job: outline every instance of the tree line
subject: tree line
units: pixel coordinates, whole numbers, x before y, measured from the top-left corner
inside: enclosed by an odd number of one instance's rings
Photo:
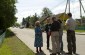
[[[25,18],[22,19],[22,25],[25,25],[26,23],[26,27],[32,26],[33,28],[35,26],[35,22],[38,20],[41,21],[41,25],[45,24],[44,23],[43,20],[48,17],[52,16],[53,14],[49,8],[45,7],[44,7],[42,11],[41,16],[39,16],[35,13],[33,16],[29,16]]]

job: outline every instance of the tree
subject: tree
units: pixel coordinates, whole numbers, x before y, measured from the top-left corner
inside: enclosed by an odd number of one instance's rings
[[[41,20],[40,18],[41,24],[42,27],[44,24],[44,22],[47,18],[52,16],[53,14],[49,8],[45,7],[46,8],[43,8],[41,15]]]
[[[22,25],[25,25],[26,21],[24,17],[22,20]]]
[[[44,9],[43,7],[42,13],[42,17],[48,17],[52,16],[52,13],[50,9],[46,7]]]
[[[16,12],[16,8],[15,3],[18,1],[14,0],[0,0],[0,29],[4,29],[8,28],[13,25],[14,25],[15,21],[17,21],[17,18],[15,16]]]
[[[30,24],[29,23],[30,16],[29,16],[25,18],[26,22],[26,28],[28,28]]]
[[[82,25],[85,26],[85,16],[82,16]]]
[[[31,16],[29,21],[32,26],[34,26],[36,21],[40,19],[39,18],[35,12],[35,16],[34,14],[32,17]]]
[[[82,19],[85,19],[85,16],[82,16]]]
[[[20,24],[16,22],[14,25],[16,27],[20,27]]]
[[[45,7],[46,8],[43,8],[41,15],[41,19],[40,20],[43,26],[45,20],[47,19],[45,18],[51,17],[53,14],[49,8]]]

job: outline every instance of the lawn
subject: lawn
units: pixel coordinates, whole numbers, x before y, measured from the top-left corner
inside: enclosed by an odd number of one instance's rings
[[[77,32],[85,32],[85,30],[74,30]]]
[[[85,32],[85,30],[75,30],[75,32]],[[65,30],[64,30],[65,32],[67,31]]]
[[[0,55],[36,55],[31,51],[33,50],[31,50],[21,41],[14,35],[14,33],[8,30],[7,31],[6,38],[5,38],[3,43],[0,47]]]

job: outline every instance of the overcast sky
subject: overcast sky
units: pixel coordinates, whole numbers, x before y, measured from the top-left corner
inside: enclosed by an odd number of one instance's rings
[[[65,11],[66,1],[67,0],[18,0],[18,3],[15,4],[17,9],[17,12],[15,16],[18,17],[18,22],[21,22],[23,17],[28,17],[26,16],[34,15],[36,12],[39,16],[41,13],[43,8],[46,7],[47,7],[55,14],[61,13]],[[73,15],[74,18],[79,18],[80,15],[78,14],[80,14],[79,9],[79,0],[71,0],[71,11]],[[85,0],[82,0],[82,3],[85,9]],[[82,10],[83,15],[85,15],[83,11]],[[68,10],[67,11],[68,13]]]

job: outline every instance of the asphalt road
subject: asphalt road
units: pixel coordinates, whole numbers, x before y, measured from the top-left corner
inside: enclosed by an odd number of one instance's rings
[[[34,30],[32,29],[27,29],[23,28],[25,29],[15,28],[10,28],[16,35],[20,40],[24,42],[27,46],[35,52],[34,41]],[[85,55],[85,35],[77,35],[76,33],[76,39],[77,53],[80,55]],[[49,55],[51,52],[46,49],[46,35],[47,34],[43,33],[43,49],[42,47],[43,52],[47,55]],[[64,31],[63,35],[63,39],[64,47],[64,51],[67,52],[67,46],[66,33]],[[52,46],[51,45],[51,39],[50,42],[50,50]]]

